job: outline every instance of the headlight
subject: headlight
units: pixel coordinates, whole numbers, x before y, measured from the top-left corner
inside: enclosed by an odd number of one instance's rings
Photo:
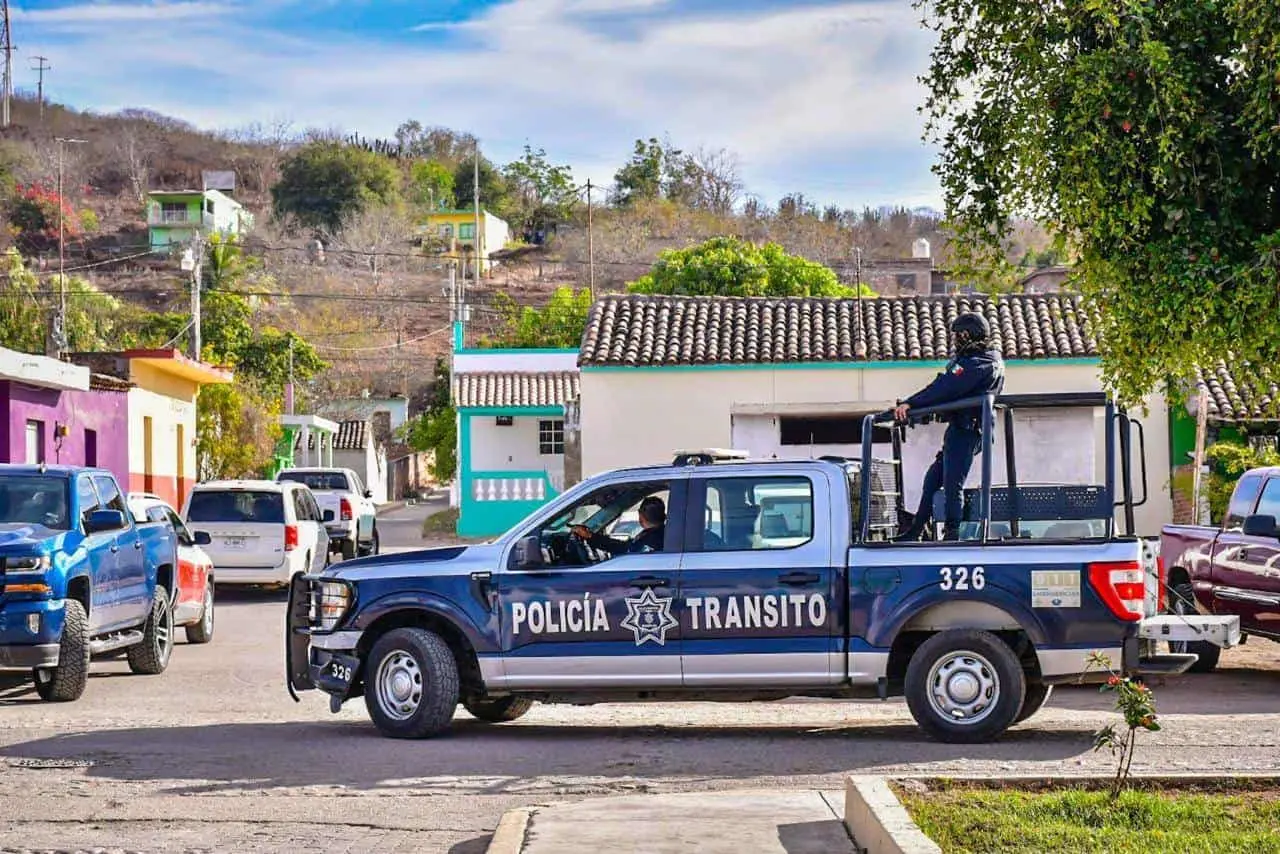
[[[51,558],[47,555],[27,557],[11,557],[4,560],[6,574],[34,574],[43,573],[51,567]]]
[[[335,628],[349,609],[352,599],[351,588],[344,582],[328,580],[317,582],[313,588],[310,618],[314,627],[323,631],[329,631]]]

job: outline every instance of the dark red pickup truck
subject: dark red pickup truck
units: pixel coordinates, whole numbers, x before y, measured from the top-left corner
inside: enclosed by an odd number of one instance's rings
[[[1221,528],[1172,524],[1163,528],[1161,538],[1161,557],[1170,590],[1170,611],[1183,614],[1202,613],[1239,616],[1241,632],[1280,640],[1280,529],[1276,526],[1280,515],[1280,466],[1249,470],[1237,483]],[[1221,647],[1207,642],[1176,643],[1174,651],[1196,652],[1200,658],[1192,670],[1206,672],[1216,667]]]

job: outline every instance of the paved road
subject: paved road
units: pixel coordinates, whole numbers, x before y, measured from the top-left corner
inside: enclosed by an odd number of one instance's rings
[[[448,504],[447,492],[441,492],[432,496],[430,500],[409,506],[405,506],[379,514],[378,523],[380,541],[383,551],[393,552],[423,547],[422,524],[428,516],[447,508]]]
[[[282,678],[283,595],[270,592],[221,592],[215,641],[206,647],[179,646],[168,673],[155,677],[130,676],[121,662],[97,663],[84,699],[69,705],[40,704],[23,684],[0,693],[0,850],[315,852],[436,851],[463,854],[482,852],[502,812],[515,806],[620,794],[750,788],[839,789],[843,772],[905,770],[946,773],[1085,773],[1105,771],[1108,757],[1091,752],[1091,731],[1113,718],[1106,697],[1089,688],[1059,692],[1047,709],[997,744],[965,747],[923,741],[901,703],[784,702],[764,704],[610,705],[586,708],[538,707],[515,725],[484,726],[462,714],[450,736],[420,743],[380,739],[357,701],[333,716],[314,691],[296,705],[285,693]],[[1280,646],[1253,641],[1224,657],[1224,672],[1156,689],[1166,729],[1142,740],[1136,771],[1280,770]],[[408,530],[420,507],[397,512],[395,530]]]

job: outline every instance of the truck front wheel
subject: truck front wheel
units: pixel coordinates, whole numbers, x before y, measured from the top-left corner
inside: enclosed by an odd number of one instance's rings
[[[372,720],[383,735],[396,738],[423,738],[439,734],[448,728],[458,705],[460,686],[456,662],[449,647],[438,635],[421,628],[407,627],[390,630],[376,641],[364,664],[364,689],[366,706]]]
[[[1188,670],[1194,673],[1211,673],[1218,665],[1222,649],[1211,642],[1169,642],[1169,652],[1177,654],[1193,653],[1197,655],[1197,660]],[[1190,584],[1179,584],[1173,588],[1171,600],[1173,613],[1181,615],[1193,616],[1198,614],[1194,590]]]
[[[142,642],[129,648],[127,653],[128,665],[134,674],[156,675],[164,672],[170,659],[174,640],[173,614],[168,593],[163,586],[157,585],[154,594],[151,612],[142,628],[143,636]]]
[[[996,738],[1015,722],[1022,708],[1026,691],[1025,677],[1018,658],[1000,638],[988,632],[976,630],[948,630],[932,636],[917,649],[906,668],[905,693],[909,708],[918,725],[934,738],[946,743],[984,743]]]
[[[88,619],[83,605],[78,600],[66,600],[64,608],[64,623],[60,640],[59,662],[56,668],[36,669],[33,675],[38,696],[45,701],[67,702],[77,700],[84,692],[87,682],[90,661],[89,630]]]

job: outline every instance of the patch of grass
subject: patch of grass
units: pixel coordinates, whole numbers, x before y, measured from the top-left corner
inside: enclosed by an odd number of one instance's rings
[[[944,787],[941,791],[924,792],[897,790],[900,798],[920,828],[948,854],[997,854],[1001,852],[1071,854],[1204,854],[1280,854],[1280,791],[1219,792],[1125,791],[1113,805],[1106,792],[1071,789],[1037,792]]]
[[[456,536],[456,527],[459,516],[459,508],[446,508],[429,516],[424,520],[422,528],[422,537],[427,538],[432,538],[452,536]]]

